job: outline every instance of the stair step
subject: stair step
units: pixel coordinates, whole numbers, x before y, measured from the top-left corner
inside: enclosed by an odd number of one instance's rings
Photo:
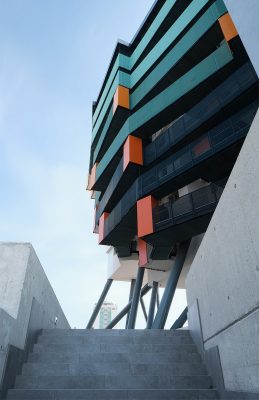
[[[96,344],[100,345],[103,344],[114,344],[115,341],[117,346],[118,345],[122,344],[126,346],[133,344],[176,344],[174,345],[183,344],[193,344],[191,336],[186,334],[182,335],[167,335],[163,336],[157,335],[144,334],[140,335],[118,335],[115,337],[109,334],[107,335],[60,335],[52,335],[43,335],[38,338],[38,343],[53,344],[63,343],[64,344],[76,344],[82,346]]]
[[[96,330],[44,330],[33,350],[29,355],[28,362],[23,365],[22,375],[16,376],[15,389],[8,391],[8,399],[25,400],[75,400],[79,399],[104,400],[175,400],[185,400],[218,399],[217,394],[213,387],[212,380],[208,375],[188,330],[173,331],[123,330],[106,331]]]
[[[108,362],[112,363],[116,362],[143,363],[155,363],[159,361],[165,363],[170,362],[188,362],[192,363],[197,362],[201,362],[201,356],[195,351],[180,351],[176,348],[175,352],[157,353],[148,352],[146,353],[136,353],[128,352],[123,353],[115,352],[117,353],[99,352],[94,353],[86,352],[74,352],[73,350],[69,351],[60,349],[58,350],[53,350],[46,348],[39,348],[39,344],[35,349],[35,353],[30,353],[28,362],[32,362],[49,363],[49,364],[62,362],[65,363],[86,362],[90,363],[97,362]]]
[[[164,389],[160,390],[154,390],[150,389],[144,390],[20,390],[14,389],[9,391],[7,399],[10,400],[147,400],[145,399],[152,400],[214,400],[219,399],[217,392],[214,390],[168,390]]]
[[[48,357],[51,353],[57,357],[62,353],[74,353],[76,358],[77,354],[102,353],[121,353],[125,354],[150,353],[163,353],[168,354],[185,353],[183,354],[192,353],[197,353],[197,347],[193,344],[181,344],[177,345],[173,344],[169,345],[163,344],[130,344],[126,345],[113,343],[113,344],[90,344],[82,346],[77,344],[68,344],[64,343],[50,344],[45,344],[39,343],[34,346],[33,353],[41,354],[49,354],[45,356]]]
[[[178,347],[174,346],[174,351],[161,353],[157,352],[140,352],[136,353],[130,352],[121,352],[123,353],[115,352],[111,353],[105,352],[87,352],[79,347],[74,348],[74,346],[66,345],[56,345],[52,346],[36,345],[34,347],[34,353],[30,353],[29,361],[36,362],[44,362],[44,358],[48,362],[58,363],[60,358],[64,357],[64,362],[67,363],[75,362],[79,361],[92,363],[93,362],[119,362],[152,363],[156,363],[160,361],[164,363],[171,362],[201,362],[201,357],[196,350],[195,345],[189,345]]]
[[[208,389],[212,388],[212,383],[211,379],[208,375],[186,376],[154,376],[150,375],[146,376],[123,375],[109,376],[47,376],[38,376],[34,377],[21,375],[23,376],[17,376],[15,387],[17,389],[146,389]]]
[[[87,362],[81,361],[69,364],[65,363],[52,363],[50,368],[50,363],[28,363],[23,365],[23,376],[76,376],[93,375],[97,376],[124,375],[155,375],[159,376],[170,375],[178,376],[189,375],[206,375],[206,370],[204,366],[201,362],[196,363],[184,362],[163,363],[163,359],[154,359],[153,363],[117,362]],[[158,360],[158,364],[154,362]]]
[[[109,330],[101,329],[58,329],[43,329],[42,332],[42,336],[52,335],[57,336],[57,335],[66,336],[92,336],[90,335],[99,336],[142,336],[157,336],[161,337],[170,336],[170,337],[175,336],[184,336],[182,335],[190,336],[190,333],[188,329],[168,330],[153,329],[151,330],[136,329],[132,330],[118,329],[107,329]]]
[[[154,360],[173,361],[200,361],[200,357],[195,346],[196,345],[132,345],[128,346],[120,345],[92,345],[81,347],[77,345],[57,344],[44,345],[42,344],[37,344],[34,346],[33,353],[29,354],[28,362],[63,362],[68,363],[75,362],[79,360],[86,361],[109,361],[141,360],[149,362]]]

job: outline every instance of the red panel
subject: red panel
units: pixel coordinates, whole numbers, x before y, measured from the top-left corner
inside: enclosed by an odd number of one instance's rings
[[[106,219],[108,218],[109,214],[110,213],[104,212],[100,218],[99,223],[99,243],[101,243],[104,238],[104,224]]]
[[[142,237],[147,235],[153,233],[153,219],[152,212],[153,206],[154,208],[157,203],[157,202],[155,198],[151,196],[148,196],[138,201],[137,202],[137,207],[138,237]]]
[[[145,266],[148,262],[147,248],[147,244],[144,240],[140,239],[138,239],[138,243],[139,257],[139,266],[141,267]]]
[[[96,213],[98,208],[98,204],[94,209],[94,222],[93,233],[99,233],[99,229],[98,225],[96,225],[95,221],[96,217]]]
[[[92,190],[94,183],[95,185],[96,179],[96,173],[97,165],[99,164],[95,163],[92,168],[91,173],[89,177],[88,185],[87,189],[90,190]]]
[[[142,143],[142,139],[129,135],[124,145],[123,150],[123,169],[125,170],[129,163],[131,162],[139,165],[143,165],[143,154]]]
[[[205,137],[193,147],[192,151],[194,156],[197,157],[208,151],[211,148],[208,137]]]

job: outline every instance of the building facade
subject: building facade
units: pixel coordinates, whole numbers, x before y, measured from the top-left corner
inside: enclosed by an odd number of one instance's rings
[[[95,322],[94,327],[96,329],[105,329],[107,326],[113,319],[116,316],[117,312],[117,305],[113,303],[105,301],[103,303],[99,312],[99,314]]]
[[[259,12],[257,0],[249,2],[224,0],[157,0],[131,43],[118,42],[97,100],[93,105],[93,127],[88,186],[95,203],[94,232],[99,235],[99,245],[108,245],[108,278],[132,282],[127,328],[134,328],[138,303],[145,283],[154,293],[158,285],[166,288],[156,315],[151,304],[148,327],[160,329],[164,327],[176,287],[187,289],[189,327],[204,359],[214,359],[208,367],[220,362],[225,387],[231,390],[259,391],[259,370],[246,337],[254,337],[253,348],[259,348],[258,329],[259,279],[257,269],[259,259],[256,244],[259,240],[258,225],[258,191],[256,181],[259,169],[256,153],[258,149],[258,120],[255,116],[259,106],[258,77],[258,53],[256,49],[259,37],[257,22]],[[248,176],[243,174],[246,168],[250,168]]]

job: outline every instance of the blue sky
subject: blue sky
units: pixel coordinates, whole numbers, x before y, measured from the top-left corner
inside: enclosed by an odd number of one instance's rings
[[[0,180],[1,184],[0,199],[0,241],[23,241],[32,243],[67,316],[72,326],[84,327],[106,279],[106,260],[105,249],[97,244],[97,236],[92,234],[93,216],[93,204],[85,190],[88,166],[91,131],[91,103],[96,99],[118,38],[130,42],[152,4],[152,0],[109,1],[105,0],[92,1],[86,0],[0,0]],[[124,283],[115,283],[108,299],[122,307],[128,298],[128,285]],[[182,306],[184,295],[179,291],[175,311],[171,317],[175,316]],[[143,320],[140,315],[137,326],[143,326]]]

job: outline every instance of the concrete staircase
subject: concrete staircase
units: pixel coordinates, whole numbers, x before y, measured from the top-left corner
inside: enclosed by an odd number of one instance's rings
[[[23,367],[22,374],[16,378],[15,388],[8,392],[8,399],[45,400],[45,399],[72,400],[82,399],[89,400],[139,400],[143,399],[154,400],[193,400],[218,399],[217,392],[212,389],[212,382],[207,373],[190,335],[188,330],[170,331],[156,330],[58,330],[43,330],[27,362]]]

